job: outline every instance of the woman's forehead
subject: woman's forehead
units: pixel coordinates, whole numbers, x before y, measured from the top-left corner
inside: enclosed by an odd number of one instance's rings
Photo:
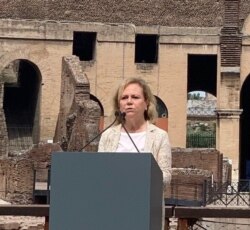
[[[124,87],[123,93],[126,89],[126,91],[129,90],[139,91],[142,92],[143,90],[143,88],[137,83],[131,83],[127,85]]]

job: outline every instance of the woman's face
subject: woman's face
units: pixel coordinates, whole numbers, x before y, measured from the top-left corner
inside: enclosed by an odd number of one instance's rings
[[[144,119],[144,112],[147,108],[147,102],[146,102],[143,94],[143,90],[141,86],[139,84],[135,83],[131,83],[125,88],[121,96],[119,104],[120,106],[120,111],[126,113],[126,120],[132,118],[140,119]]]

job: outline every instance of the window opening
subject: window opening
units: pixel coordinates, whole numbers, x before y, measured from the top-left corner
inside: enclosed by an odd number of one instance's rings
[[[157,63],[158,61],[158,50],[159,36],[157,35],[147,35],[137,34],[135,40],[135,63]]]
[[[73,55],[75,55],[79,57],[80,61],[90,61],[94,59],[95,50],[96,40],[96,33],[94,32],[74,32],[73,37]]]

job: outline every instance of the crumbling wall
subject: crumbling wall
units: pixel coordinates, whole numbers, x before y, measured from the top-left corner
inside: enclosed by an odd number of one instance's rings
[[[165,198],[167,198],[167,202],[171,204],[176,204],[175,201],[180,205],[202,205],[203,199],[204,199],[205,185],[206,183],[217,182],[222,182],[222,175],[223,167],[226,168],[223,164],[223,156],[218,150],[214,149],[204,149],[182,148],[172,148],[172,176],[171,185],[166,188]]]
[[[84,146],[94,137],[99,133],[99,122],[101,114],[101,109],[97,102],[90,100],[90,85],[88,79],[86,75],[83,71],[78,57],[74,56],[70,56],[68,57],[64,57],[62,63],[62,79],[61,92],[60,111],[58,116],[58,120],[54,138],[54,142],[60,142],[64,151],[81,151]],[[85,150],[92,151],[96,151],[98,143],[94,142],[87,146]]]
[[[13,204],[29,204],[33,203],[34,176],[34,170],[41,169],[41,166],[48,169],[51,164],[51,152],[62,152],[61,147],[57,144],[47,144],[41,143],[35,146],[30,150],[25,153],[18,155],[8,157],[4,157],[0,159],[0,198],[5,200]]]
[[[207,170],[211,172],[212,172],[214,181],[219,182],[223,181],[222,180],[223,160],[223,155],[218,150],[214,149],[206,148],[208,149],[190,148],[173,148],[172,151],[173,162],[172,167],[175,168],[183,168],[200,169]]]
[[[175,203],[176,201],[178,205],[192,205],[190,206],[196,205],[200,205],[203,203],[204,195],[204,189],[205,181],[210,181],[212,176],[212,172],[207,170],[200,169],[182,168],[173,168],[172,171],[172,176],[171,185],[167,187],[166,191],[165,196],[168,200],[166,201],[170,204],[177,204]]]

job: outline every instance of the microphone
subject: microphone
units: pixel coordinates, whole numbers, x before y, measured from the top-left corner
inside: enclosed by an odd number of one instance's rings
[[[134,146],[138,153],[140,153],[139,149],[138,148],[132,138],[129,133],[125,127],[125,125],[124,125],[126,113],[124,112],[120,112],[120,117],[121,115],[122,120],[121,124],[126,133]]]
[[[97,138],[108,129],[117,121],[118,117],[122,116],[121,115],[121,112],[116,111],[115,114],[115,120],[108,126],[92,139],[83,146],[80,150],[81,151],[83,150],[88,146]]]

